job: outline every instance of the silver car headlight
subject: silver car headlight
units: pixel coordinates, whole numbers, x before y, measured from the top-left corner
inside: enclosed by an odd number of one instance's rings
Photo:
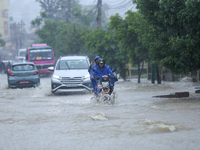
[[[84,80],[88,78],[90,78],[90,74],[88,74],[84,76],[83,79]]]
[[[53,75],[53,78],[61,80],[63,78],[57,75]]]

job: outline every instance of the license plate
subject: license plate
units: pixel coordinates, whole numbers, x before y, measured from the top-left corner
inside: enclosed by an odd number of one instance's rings
[[[79,85],[75,84],[68,84],[65,86],[70,87],[77,87]]]
[[[20,84],[25,84],[29,83],[29,81],[21,81]]]

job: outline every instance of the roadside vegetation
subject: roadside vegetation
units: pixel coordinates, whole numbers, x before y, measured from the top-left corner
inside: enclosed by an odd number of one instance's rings
[[[105,59],[107,64],[117,69],[117,71],[123,79],[126,79],[126,73],[127,69],[126,64],[130,63],[137,66],[138,70],[138,83],[140,83],[141,72],[144,62],[154,63],[158,74],[160,69],[163,65],[173,73],[177,74],[186,73],[200,69],[200,34],[200,19],[200,2],[196,0],[133,0],[133,4],[137,5],[137,12],[129,11],[126,12],[126,17],[124,18],[117,14],[116,14],[107,19],[104,9],[102,12],[102,28],[97,28],[96,16],[98,12],[91,8],[85,8],[78,4],[75,0],[71,0],[70,8],[70,12],[63,9],[55,9],[60,5],[67,7],[68,7],[66,0],[63,0],[63,5],[58,1],[54,3],[45,3],[44,0],[37,0],[41,5],[43,11],[36,19],[32,21],[32,25],[38,28],[36,32],[39,38],[36,42],[46,43],[54,48],[57,57],[64,55],[88,55],[92,61],[97,54]]]

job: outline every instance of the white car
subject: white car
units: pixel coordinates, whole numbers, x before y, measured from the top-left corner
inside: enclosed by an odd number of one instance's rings
[[[53,74],[51,80],[51,90],[53,94],[71,92],[90,91],[92,91],[92,86],[89,73],[88,71],[89,65],[89,58],[86,56],[62,56],[64,57],[60,57],[57,61],[55,67],[49,67],[48,70],[53,71]]]

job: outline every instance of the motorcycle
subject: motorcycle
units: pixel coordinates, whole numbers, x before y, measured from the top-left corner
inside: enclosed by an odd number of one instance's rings
[[[97,84],[97,93],[95,93],[95,96],[94,96],[97,101],[97,102],[107,104],[105,103],[110,104],[114,104],[115,102],[115,95],[116,95],[115,91],[112,91],[111,88],[111,80],[115,78],[109,74],[110,75],[104,75],[100,78],[98,77],[94,78]],[[96,70],[92,70],[95,72],[96,72]]]

